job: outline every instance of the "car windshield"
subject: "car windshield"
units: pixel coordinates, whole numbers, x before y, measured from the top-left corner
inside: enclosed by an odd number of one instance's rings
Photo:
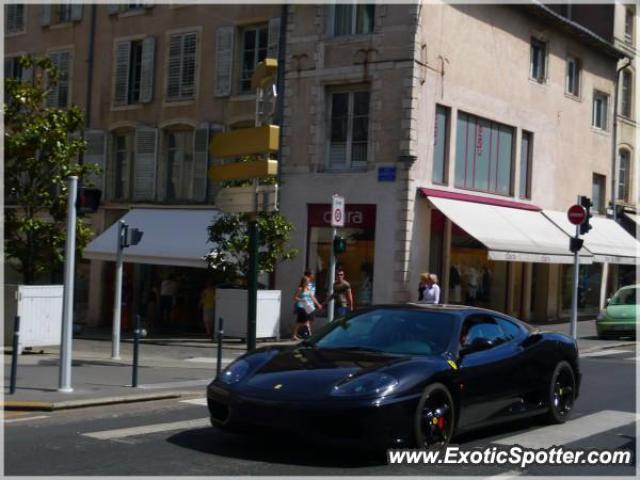
[[[637,305],[637,288],[626,288],[618,291],[610,301],[609,305]]]
[[[406,309],[390,309],[369,310],[335,322],[309,340],[307,344],[319,347],[366,351],[374,351],[395,354],[424,355],[438,355],[443,353],[447,348],[454,330],[455,318],[451,313],[434,312]]]

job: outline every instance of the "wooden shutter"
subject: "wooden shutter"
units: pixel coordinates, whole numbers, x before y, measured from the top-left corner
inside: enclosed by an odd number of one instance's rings
[[[158,130],[153,128],[143,127],[136,129],[135,140],[135,157],[133,187],[133,200],[138,201],[145,200],[150,201],[154,200],[155,194],[156,174],[157,144]]]
[[[120,7],[120,5],[116,4],[109,4],[105,7],[107,7],[107,11],[108,15],[114,15],[118,13],[119,13]]]
[[[142,45],[141,71],[140,90],[140,103],[149,103],[153,100],[154,78],[155,41],[155,37],[148,37],[143,40]]]
[[[267,57],[277,59],[278,57],[280,34],[280,17],[276,17],[271,19],[270,18],[268,29],[268,46]]]
[[[196,76],[198,69],[198,35],[195,31],[191,33],[184,34],[182,42],[182,48],[181,63],[182,65],[181,72],[180,98],[189,98],[195,96],[196,92],[197,80]]]
[[[218,98],[231,95],[233,57],[234,45],[234,39],[235,27],[231,26],[217,28],[216,34],[216,72],[215,77],[216,81],[215,90],[215,94]]]
[[[58,84],[58,102],[57,106],[64,108],[68,107],[70,103],[70,88],[71,66],[71,54],[69,51],[59,52],[59,61],[58,66],[60,73]]]
[[[97,188],[101,189],[104,196],[105,186],[106,150],[106,134],[104,130],[91,129],[85,131],[85,139],[87,142],[87,149],[84,155],[84,164],[96,164],[101,168],[101,172],[98,174],[93,174],[89,177],[89,181]]]
[[[193,153],[194,157],[193,168],[193,200],[197,202],[203,202],[206,200],[208,169],[209,123],[200,123],[194,131],[194,140]]]
[[[125,105],[128,103],[129,81],[130,47],[130,41],[123,41],[116,44],[115,60],[114,93],[114,105]]]
[[[52,6],[51,4],[47,5],[42,5],[42,10],[41,25],[43,26],[47,26],[51,24]]]
[[[47,81],[47,85],[48,93],[46,103],[48,107],[57,107],[59,102],[59,80],[55,85],[51,82]],[[56,52],[48,55],[54,65],[59,68],[60,60],[60,53]]]
[[[207,176],[208,186],[208,191],[207,196],[210,203],[214,202],[217,191],[220,189],[220,182],[215,182]],[[210,142],[214,136],[220,133],[224,132],[225,128],[223,124],[217,123],[213,123],[210,127]],[[222,162],[217,160],[211,156],[209,159],[209,166],[222,164]]]
[[[176,35],[170,35],[169,46],[169,54],[167,74],[167,90],[166,95],[168,99],[178,98],[180,94],[181,67],[182,65],[181,59],[182,55],[182,35]]]
[[[81,21],[82,17],[82,9],[83,5],[79,3],[75,3],[71,5],[71,20],[74,21]]]

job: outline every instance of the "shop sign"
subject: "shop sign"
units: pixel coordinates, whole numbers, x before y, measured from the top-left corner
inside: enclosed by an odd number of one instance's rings
[[[367,228],[374,229],[376,220],[376,205],[366,204],[346,204],[344,210],[344,228]],[[332,204],[308,204],[308,225],[311,227],[326,227],[331,228],[332,212]]]
[[[395,166],[391,167],[378,167],[378,182],[395,182],[396,178],[396,167]]]

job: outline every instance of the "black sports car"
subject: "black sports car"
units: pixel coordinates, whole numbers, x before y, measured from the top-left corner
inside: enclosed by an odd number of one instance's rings
[[[566,421],[578,394],[580,379],[576,342],[571,337],[556,333],[541,333],[513,318],[494,311],[462,306],[408,304],[372,307],[355,312],[324,327],[317,334],[294,346],[262,348],[244,355],[231,364],[208,386],[207,395],[212,424],[223,429],[245,431],[260,427],[270,427],[335,440],[346,440],[373,447],[417,446],[421,448],[443,448],[456,433],[515,418],[542,415],[552,424]]]

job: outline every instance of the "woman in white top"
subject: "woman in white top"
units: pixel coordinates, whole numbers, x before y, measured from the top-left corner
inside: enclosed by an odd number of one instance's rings
[[[436,274],[431,273],[426,276],[426,284],[424,285],[424,289],[422,293],[422,303],[432,304],[436,304],[440,303],[440,288],[437,283],[438,282],[438,278]]]

